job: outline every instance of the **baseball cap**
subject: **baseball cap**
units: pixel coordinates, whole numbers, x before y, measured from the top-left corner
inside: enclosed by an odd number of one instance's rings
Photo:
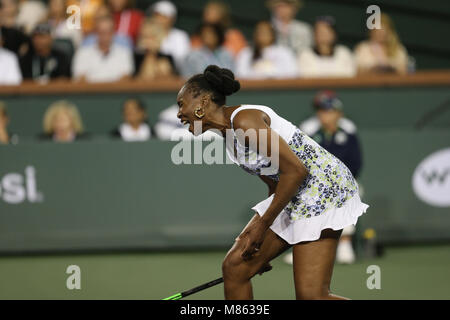
[[[33,30],[33,35],[36,34],[51,34],[51,28],[50,24],[46,23],[39,23]]]
[[[314,96],[313,105],[314,109],[319,110],[338,110],[342,111],[343,109],[343,105],[342,101],[338,98],[335,92],[330,90],[324,90],[326,91],[321,91],[317,93],[315,97]]]
[[[159,1],[157,2],[151,6],[151,10],[153,13],[157,13],[168,17],[175,18],[177,15],[177,9],[175,5],[172,2],[168,1]]]

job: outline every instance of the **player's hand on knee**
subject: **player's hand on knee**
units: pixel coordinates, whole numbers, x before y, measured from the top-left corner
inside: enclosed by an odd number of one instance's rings
[[[245,260],[249,260],[259,254],[259,251],[262,244],[262,241],[258,241],[252,234],[247,234],[245,238],[246,242],[246,243],[242,251],[241,257]]]

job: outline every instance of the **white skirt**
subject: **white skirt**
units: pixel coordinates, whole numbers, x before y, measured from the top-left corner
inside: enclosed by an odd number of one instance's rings
[[[288,214],[283,211],[279,214],[271,226],[270,229],[291,245],[306,241],[313,241],[319,239],[322,230],[327,229],[339,230],[351,225],[356,225],[358,218],[366,211],[369,206],[362,202],[358,194],[355,194],[352,198],[348,199],[341,208],[331,207],[320,215],[296,220],[291,220]],[[256,211],[262,217],[273,200],[274,193],[270,197],[255,205],[252,209]]]

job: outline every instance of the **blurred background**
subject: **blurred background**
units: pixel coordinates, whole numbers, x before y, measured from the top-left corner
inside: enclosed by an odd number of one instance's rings
[[[348,165],[360,184],[362,200],[371,206],[355,228],[345,230],[339,247],[332,291],[356,299],[450,299],[450,43],[445,35],[450,31],[450,2],[440,0],[418,1],[312,0],[225,1],[67,0],[0,0],[0,299],[159,299],[219,277],[223,256],[253,214],[250,208],[268,194],[265,185],[233,165],[210,164],[173,164],[174,135],[193,138],[177,118],[176,94],[186,79],[213,64],[233,70],[243,89],[229,99],[228,105],[249,104],[267,105],[296,125]],[[274,270],[254,280],[256,299],[295,299],[289,253],[274,261]],[[81,271],[81,290],[67,289],[67,266],[78,265]],[[381,290],[367,288],[368,266],[379,265],[381,272]],[[201,299],[223,299],[222,285],[192,296]],[[207,134],[193,142],[206,149],[214,136]]]

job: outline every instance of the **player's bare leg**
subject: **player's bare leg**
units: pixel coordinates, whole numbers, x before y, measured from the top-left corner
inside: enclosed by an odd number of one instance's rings
[[[225,299],[230,300],[248,300],[253,299],[253,293],[251,279],[254,275],[267,271],[271,269],[269,262],[291,246],[275,234],[272,230],[268,229],[263,242],[258,252],[249,260],[244,260],[241,255],[246,244],[244,239],[238,239],[225,257],[222,267],[224,282]],[[253,219],[257,218],[255,215]]]
[[[293,246],[293,256],[294,276],[296,295],[297,299],[308,300],[322,299],[331,300],[344,300],[345,298],[330,293],[330,286],[338,242],[341,234],[341,230],[337,231],[330,229],[326,229],[322,231],[320,239],[309,242],[303,242]]]

